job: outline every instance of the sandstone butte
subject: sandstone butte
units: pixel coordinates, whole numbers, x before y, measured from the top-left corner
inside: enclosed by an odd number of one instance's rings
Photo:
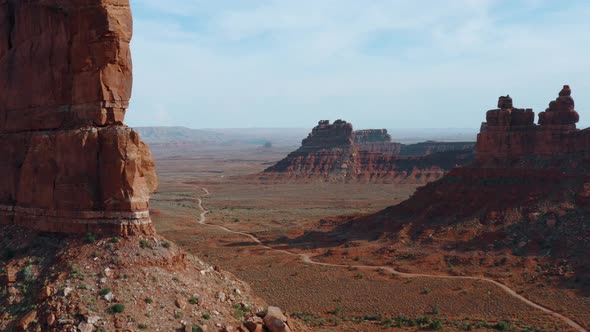
[[[273,175],[279,178],[327,178],[335,180],[386,180],[427,182],[439,178],[453,167],[471,162],[473,158],[474,143],[468,142],[426,142],[408,145],[392,142],[392,138],[386,129],[378,129],[354,130],[352,124],[342,120],[337,120],[333,123],[327,120],[322,120],[303,141],[300,148],[264,171],[263,176],[269,176]]]
[[[386,213],[406,213],[441,219],[452,216],[467,217],[479,214],[486,215],[497,215],[509,209],[523,207],[531,209],[549,199],[565,202],[573,201],[578,207],[587,206],[590,201],[590,129],[577,129],[576,124],[579,120],[579,115],[575,110],[570,87],[565,85],[556,100],[550,102],[549,107],[538,115],[538,124],[535,124],[535,113],[530,109],[515,108],[511,96],[499,97],[498,108],[487,111],[486,118],[477,137],[475,161],[471,164],[455,168],[440,180],[419,188],[411,198],[397,206],[390,209]]]
[[[150,151],[135,131],[122,123],[130,100],[132,84],[132,66],[130,48],[132,33],[132,17],[128,0],[32,0],[26,1],[0,0],[0,156],[0,173],[4,177],[0,184],[0,224],[13,224],[25,226],[37,231],[128,235],[154,232],[149,215],[149,198],[157,186],[154,162]]]

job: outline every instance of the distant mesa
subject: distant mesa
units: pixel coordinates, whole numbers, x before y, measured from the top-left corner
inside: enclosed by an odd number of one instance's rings
[[[40,0],[12,1],[0,0],[0,156],[0,173],[4,177],[0,184],[0,223],[26,226],[37,231],[72,233],[88,232],[123,235],[140,233],[151,234],[153,230],[149,214],[149,199],[157,184],[154,162],[150,151],[135,131],[122,124],[131,94],[132,82],[132,64],[129,44],[132,36],[132,15],[127,1],[98,0],[84,1],[61,0],[45,1]]]
[[[378,129],[354,130],[352,124],[340,119],[332,123],[328,120],[321,120],[303,141],[300,148],[264,171],[263,175],[267,177],[297,179],[310,179],[317,178],[336,181],[349,180],[374,181],[408,181],[427,182],[438,178],[455,166],[468,163],[473,160],[473,153],[474,143],[468,142],[450,143],[428,142],[409,145],[393,142],[391,136],[386,129]]]

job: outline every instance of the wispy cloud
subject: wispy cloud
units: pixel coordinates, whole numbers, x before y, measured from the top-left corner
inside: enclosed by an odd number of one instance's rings
[[[296,1],[270,0],[235,1],[225,0],[132,0],[135,17],[135,38],[133,44],[135,71],[134,97],[128,119],[131,125],[157,125],[157,116],[165,105],[171,124],[195,127],[285,126],[311,126],[320,118],[345,118],[359,127],[477,127],[486,109],[493,106],[498,95],[508,93],[514,96],[517,104],[541,111],[564,83],[572,84],[578,108],[587,124],[584,108],[590,109],[590,37],[589,4],[585,1],[558,2],[549,0],[495,1],[490,0],[408,1],[300,0]]]

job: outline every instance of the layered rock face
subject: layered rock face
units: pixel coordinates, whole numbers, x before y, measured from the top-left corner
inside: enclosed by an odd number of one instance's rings
[[[474,143],[448,143],[430,142],[408,145],[392,142],[389,133],[384,129],[374,129],[353,131],[352,124],[339,120],[332,124],[326,120],[322,120],[312,131],[307,138],[303,140],[301,147],[273,166],[263,171],[267,175],[273,173],[279,177],[294,178],[312,178],[319,177],[337,180],[350,179],[371,181],[406,180],[425,182],[435,180],[457,165],[468,163],[473,159],[473,151]]]
[[[132,68],[129,44],[132,34],[132,20],[128,0],[32,0],[26,1],[0,0],[0,155],[0,172],[6,181],[0,181],[0,223],[19,224],[41,231],[74,233],[89,232],[125,235],[153,232],[149,215],[149,199],[157,184],[153,159],[148,148],[133,130],[123,125],[124,115],[130,99],[132,82]]]
[[[517,164],[531,164],[534,160],[538,162],[543,159],[555,161],[561,159],[573,157],[578,159],[583,155],[587,155],[589,149],[588,132],[577,130],[575,124],[579,121],[579,116],[575,109],[570,87],[566,85],[561,91],[558,98],[550,103],[549,109],[539,114],[539,125],[534,124],[534,113],[529,109],[520,109],[512,108],[512,100],[507,97],[500,97],[499,109],[487,111],[487,122],[482,124],[482,128],[477,141],[477,163],[483,167],[510,167]]]
[[[534,209],[534,205],[549,199],[559,202],[572,202],[584,206],[590,203],[590,131],[576,129],[575,123],[580,119],[575,109],[570,87],[565,85],[556,101],[551,102],[550,107],[540,114],[538,125],[534,123],[534,113],[529,109],[514,109],[511,97],[500,97],[498,108],[487,112],[487,122],[483,123],[481,131],[478,136],[476,148],[476,161],[471,165],[454,169],[445,177],[418,190],[413,197],[398,206],[413,213],[426,214],[428,218],[467,217],[479,214],[487,215],[491,211],[496,215],[508,209],[524,207]]]
[[[314,149],[328,147],[350,146],[353,142],[353,128],[351,124],[339,119],[332,124],[331,124],[329,120],[321,120],[316,127],[314,127],[308,137],[302,141],[302,148]]]
[[[392,141],[392,137],[388,133],[387,129],[367,129],[365,130],[360,130],[354,131],[354,140],[355,144],[379,143],[388,143]]]

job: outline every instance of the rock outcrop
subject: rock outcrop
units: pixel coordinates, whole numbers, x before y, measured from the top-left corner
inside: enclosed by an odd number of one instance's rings
[[[374,129],[353,131],[352,125],[339,119],[333,124],[326,120],[322,120],[302,142],[302,146],[297,150],[291,153],[284,159],[264,171],[264,177],[296,179],[320,178],[334,180],[389,181],[415,181],[423,183],[437,179],[456,166],[468,163],[473,159],[473,142],[453,143],[427,142],[408,145],[392,142],[391,137],[386,129]]]
[[[539,125],[535,125],[533,111],[529,109],[503,108],[487,111],[487,122],[482,124],[482,128],[477,141],[477,159],[478,167],[511,167],[516,166],[537,168],[533,163],[554,163],[560,160],[583,157],[587,156],[590,147],[589,132],[585,130],[577,130],[575,123],[579,121],[579,116],[575,109],[570,87],[566,85],[561,91],[557,100],[551,102],[549,107],[546,111],[539,114]],[[508,97],[500,97],[500,103]],[[506,106],[512,106],[512,99]]]
[[[391,135],[389,135],[387,129],[366,129],[364,130],[360,130],[354,131],[354,140],[355,144],[379,143],[388,143],[392,141]]]
[[[487,120],[478,136],[475,162],[470,165],[455,168],[441,179],[418,189],[411,198],[378,214],[376,219],[385,220],[394,216],[406,215],[426,225],[446,226],[475,218],[484,224],[502,225],[517,222],[518,218],[530,221],[530,216],[551,212],[562,217],[567,216],[565,210],[574,208],[575,214],[588,208],[590,193],[590,133],[588,129],[580,130],[575,127],[578,116],[573,107],[570,88],[565,86],[556,102],[552,102],[553,109],[545,112],[557,114],[549,124],[546,117],[539,125],[534,124],[534,113],[530,110],[514,109],[510,97],[500,97],[499,108],[487,112]],[[571,248],[581,247],[577,244],[567,244]],[[562,218],[564,223],[572,221],[566,218]],[[563,244],[571,241],[561,238]],[[572,225],[571,229],[580,228]]]
[[[82,2],[67,0],[36,0],[24,1],[0,0],[0,156],[0,172],[5,180],[0,182],[0,223],[23,225],[39,231],[74,233],[90,232],[122,235],[153,232],[149,215],[149,199],[157,184],[153,160],[150,151],[134,130],[122,125],[131,94],[132,80],[132,67],[129,45],[132,35],[132,19],[128,0],[86,0]]]

